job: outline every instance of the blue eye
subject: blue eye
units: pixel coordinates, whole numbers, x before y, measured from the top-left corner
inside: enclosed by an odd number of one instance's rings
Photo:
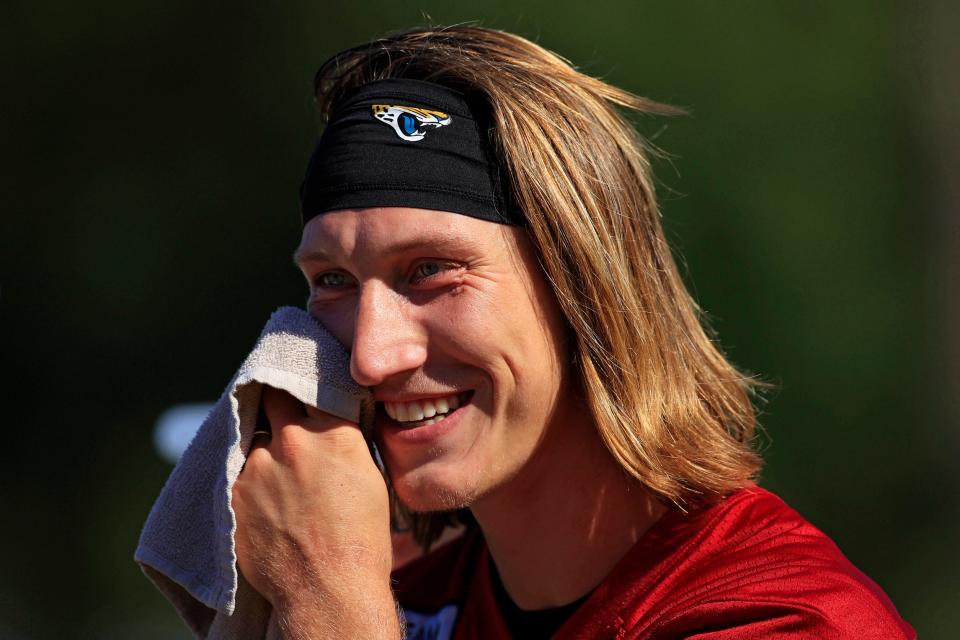
[[[436,262],[424,262],[417,266],[416,271],[417,275],[423,278],[428,278],[440,272],[441,268],[440,264]]]
[[[320,274],[315,278],[314,283],[317,287],[332,288],[336,288],[344,286],[347,282],[345,275],[343,273],[335,272],[326,272]]]

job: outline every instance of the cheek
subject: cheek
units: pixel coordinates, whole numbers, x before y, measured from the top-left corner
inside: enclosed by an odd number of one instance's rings
[[[565,353],[565,325],[558,307],[554,302],[551,294],[534,295],[528,289],[516,293],[508,327],[503,339],[512,346],[507,355],[517,386],[512,410],[522,413],[533,436],[539,437],[551,420],[568,374]]]
[[[308,302],[308,311],[312,317],[337,339],[340,344],[348,351],[352,349],[355,317],[355,309],[353,303],[348,299],[331,303],[320,304]]]
[[[496,351],[497,318],[500,313],[495,303],[495,298],[486,291],[470,287],[460,287],[455,291],[439,297],[420,309],[420,317],[427,331],[432,348],[453,355],[459,359],[467,358],[474,363],[485,361]]]
[[[561,348],[562,333],[557,330],[562,324],[558,318],[532,298],[530,290],[519,286],[491,288],[484,290],[467,290],[462,295],[448,296],[431,315],[434,323],[432,334],[448,337],[454,358],[483,370],[493,387],[489,398],[477,398],[479,408],[489,413],[505,412],[515,428],[521,426],[516,420],[541,422],[550,411],[556,399],[563,375]]]

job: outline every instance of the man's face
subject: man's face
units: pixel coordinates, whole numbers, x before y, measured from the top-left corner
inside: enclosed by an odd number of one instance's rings
[[[374,437],[398,495],[412,509],[423,511],[457,508],[476,502],[514,478],[526,464],[570,394],[565,392],[566,368],[565,325],[551,289],[541,272],[525,231],[453,213],[404,208],[341,210],[316,217],[306,225],[296,259],[310,286],[309,312],[351,351],[351,372],[357,383],[371,388],[378,403]]]

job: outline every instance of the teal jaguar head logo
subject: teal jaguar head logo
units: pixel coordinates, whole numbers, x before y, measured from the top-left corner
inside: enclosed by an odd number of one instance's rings
[[[395,105],[375,104],[371,106],[373,116],[393,129],[401,139],[413,142],[422,140],[428,131],[448,125],[452,120],[448,114],[438,111],[414,107]]]

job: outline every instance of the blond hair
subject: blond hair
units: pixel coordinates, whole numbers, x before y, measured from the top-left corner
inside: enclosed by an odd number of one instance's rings
[[[677,114],[678,110],[635,95],[578,72],[566,60],[519,36],[474,25],[408,30],[338,54],[322,65],[315,78],[317,104],[325,118],[339,98],[368,82],[388,78],[415,78],[451,87],[485,103],[491,119],[490,143],[509,180],[513,200],[524,214],[529,234],[575,339],[572,349],[579,381],[603,442],[620,465],[659,498],[681,506],[716,499],[751,482],[762,464],[752,445],[757,420],[751,397],[762,384],[737,370],[723,355],[711,338],[698,306],[686,291],[661,227],[647,145],[617,108],[647,114]],[[395,508],[425,549],[457,515],[408,513],[392,493]]]

